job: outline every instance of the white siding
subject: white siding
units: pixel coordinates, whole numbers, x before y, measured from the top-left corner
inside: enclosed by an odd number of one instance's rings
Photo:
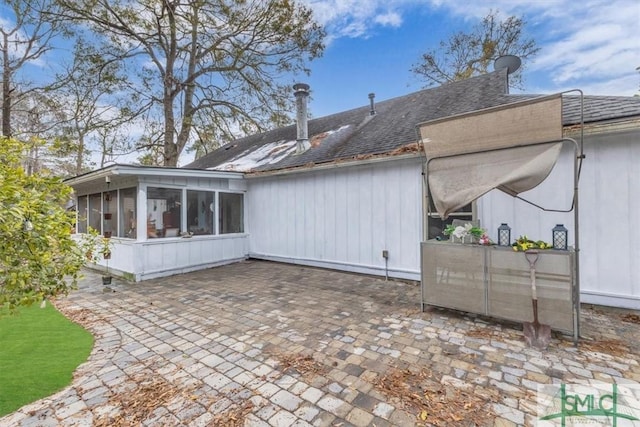
[[[586,136],[585,141],[585,155],[579,187],[580,275],[581,298],[584,302],[640,309],[640,229],[638,225],[640,214],[640,132],[598,136]],[[487,227],[492,238],[496,240],[497,228],[501,222],[507,222],[512,228],[512,240],[523,233],[534,239],[551,240],[551,230],[556,223],[563,223],[570,231],[569,240],[573,245],[573,214],[546,213],[497,191],[493,191],[478,201],[478,212],[483,226]],[[570,153],[564,151],[562,158],[544,185],[522,195],[550,207],[567,207],[571,204],[572,184],[572,159]]]
[[[160,187],[165,185],[173,187],[186,187],[190,189],[213,190],[228,190],[230,186],[229,179],[211,178],[191,178],[171,176],[153,176],[149,177],[140,177],[140,182],[145,183],[149,186],[154,187]],[[243,184],[233,184],[236,186],[240,186]]]
[[[196,236],[192,238],[165,239],[151,240],[137,245],[136,249],[142,262],[141,268],[138,274],[141,280],[192,271],[245,259],[248,252],[248,235],[209,236]]]
[[[419,257],[421,234],[421,160],[407,159],[372,164],[280,176],[249,179],[246,199],[248,207],[248,221],[250,233],[250,255],[254,257],[384,275],[385,261],[381,254],[384,249],[389,251],[388,271],[390,276],[419,279]]]
[[[248,235],[243,234],[218,236],[195,236],[191,238],[173,238],[155,239],[144,242],[112,238],[113,243],[112,256],[108,265],[114,273],[138,281],[159,277],[163,277],[207,268],[246,259],[248,252]],[[106,266],[106,260],[100,260],[99,265],[102,270]]]

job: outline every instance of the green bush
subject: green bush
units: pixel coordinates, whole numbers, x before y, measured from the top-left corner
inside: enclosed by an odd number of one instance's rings
[[[0,137],[0,308],[7,307],[11,309],[43,301],[59,294],[65,294],[76,285],[80,271],[86,260],[86,253],[90,252],[90,242],[75,242],[71,235],[75,220],[75,213],[66,211],[65,206],[71,198],[72,189],[59,178],[42,174],[27,175],[22,166],[24,144],[14,139]]]

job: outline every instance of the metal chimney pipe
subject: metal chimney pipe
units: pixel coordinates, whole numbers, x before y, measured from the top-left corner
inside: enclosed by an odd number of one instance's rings
[[[369,93],[368,95],[370,102],[370,115],[372,116],[376,114],[374,103],[375,93]]]
[[[296,146],[296,153],[299,154],[307,150],[310,146],[308,134],[308,110],[307,108],[310,85],[303,83],[296,83],[293,87],[296,100],[297,143]]]

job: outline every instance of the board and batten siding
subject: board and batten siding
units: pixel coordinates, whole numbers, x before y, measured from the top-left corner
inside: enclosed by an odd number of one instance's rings
[[[244,234],[236,235],[198,236],[189,239],[169,238],[149,240],[144,243],[136,243],[136,249],[140,257],[141,267],[139,274],[139,280],[143,280],[194,271],[239,261],[246,259],[248,248],[248,237]]]
[[[188,239],[176,238],[151,239],[145,242],[138,242],[130,239],[112,238],[112,257],[108,263],[108,267],[112,273],[135,281],[139,281],[189,272],[218,266],[240,261],[246,259],[248,251],[248,236],[244,234],[229,235],[197,236]],[[107,266],[106,260],[100,258],[93,266],[104,271]]]
[[[419,280],[422,196],[421,159],[402,159],[284,175],[248,179],[247,204],[250,252],[250,257],[364,273]],[[388,251],[388,264],[386,272],[383,250]]]
[[[640,131],[629,131],[612,134],[585,136],[584,149],[586,157],[583,163],[579,187],[580,276],[581,302],[640,309]],[[478,201],[478,214],[483,226],[487,228],[492,239],[497,240],[497,227],[504,221],[512,227],[512,240],[524,234],[535,240],[551,241],[551,229],[558,223],[564,224],[569,230],[569,244],[574,244],[574,228],[573,213],[546,213],[494,189]],[[573,188],[573,168],[572,151],[563,150],[561,158],[549,177],[542,185],[520,196],[552,208],[570,207]]]

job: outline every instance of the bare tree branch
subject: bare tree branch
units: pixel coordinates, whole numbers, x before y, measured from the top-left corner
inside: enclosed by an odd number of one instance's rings
[[[11,11],[13,16],[9,16],[6,20],[0,21],[0,51],[2,55],[2,60],[0,64],[0,72],[2,80],[2,136],[12,136],[12,108],[20,99],[24,95],[15,79],[18,71],[27,64],[37,60],[52,48],[52,39],[67,34],[65,27],[58,21],[50,21],[45,18],[57,8],[50,0],[4,0],[4,2]]]
[[[313,19],[310,9],[289,0],[248,0],[240,2],[229,0],[139,0],[134,3],[124,0],[58,0],[66,17],[90,25],[95,37],[108,48],[100,50],[106,53],[113,52],[109,60],[119,60],[138,71],[131,79],[136,82],[140,103],[147,102],[151,108],[146,112],[162,125],[164,165],[176,166],[180,153],[190,144],[205,135],[224,139],[245,129],[263,129],[271,125],[274,118],[281,120],[283,108],[291,103],[283,89],[285,74],[307,72],[306,62],[322,54],[324,31]],[[218,126],[220,131],[203,131]]]
[[[468,33],[460,31],[450,36],[449,40],[441,41],[437,49],[431,49],[422,55],[419,62],[412,67],[411,71],[429,86],[465,79],[473,76],[489,72],[489,68],[498,57],[509,54],[519,56],[525,65],[526,60],[534,57],[540,50],[533,39],[526,38],[523,32],[526,22],[521,18],[511,16],[502,21],[498,11],[490,11],[488,15],[475,27]],[[522,87],[522,74],[518,73],[510,78],[510,85],[517,87]]]

